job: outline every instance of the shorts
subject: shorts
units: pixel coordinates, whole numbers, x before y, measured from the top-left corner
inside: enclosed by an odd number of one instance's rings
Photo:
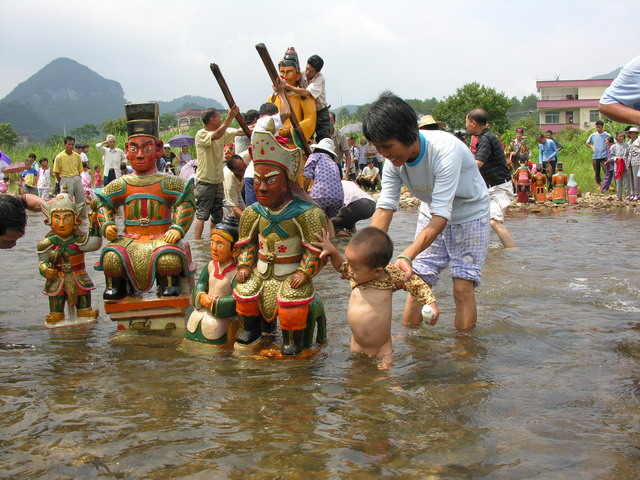
[[[511,179],[502,184],[493,186],[489,188],[490,202],[490,218],[500,223],[503,223],[507,208],[511,205],[513,197],[513,185]]]
[[[488,251],[490,229],[488,219],[482,218],[456,225],[448,224],[443,231],[428,248],[419,254],[413,261],[413,269],[428,285],[436,285],[441,271],[450,265],[450,277],[474,281],[476,287],[480,285],[482,271]],[[421,213],[417,221],[416,237],[425,228],[429,221],[429,217]]]
[[[195,189],[196,199],[196,218],[199,220],[207,220],[210,218],[214,225],[222,221],[223,215],[223,205],[224,195],[223,184],[211,184],[203,182],[198,182]]]

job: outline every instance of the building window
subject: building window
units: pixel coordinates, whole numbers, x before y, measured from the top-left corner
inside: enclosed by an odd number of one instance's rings
[[[593,123],[597,122],[599,119],[599,111],[597,110],[590,110],[590,122]]]
[[[545,112],[545,123],[548,124],[559,124],[560,122],[560,117],[559,112]]]

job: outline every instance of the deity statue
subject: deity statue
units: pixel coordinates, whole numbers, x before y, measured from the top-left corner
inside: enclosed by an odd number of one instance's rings
[[[240,348],[256,345],[260,340],[262,334],[268,335],[274,333],[276,317],[280,320],[283,343],[281,350],[282,355],[296,355],[312,343],[314,324],[318,325],[318,341],[323,343],[326,330],[324,312],[315,300],[315,295],[312,279],[326,263],[326,259],[320,259],[321,250],[311,244],[327,225],[326,216],[320,208],[312,203],[296,182],[302,161],[301,149],[297,148],[289,149],[284,146],[286,139],[274,137],[270,132],[254,132],[252,151],[254,166],[254,185],[257,201],[243,212],[240,221],[237,285],[233,290],[240,327],[236,337],[236,346]]]
[[[563,163],[557,163],[556,167],[557,173],[552,176],[552,180],[553,192],[552,194],[553,202],[558,204],[567,203],[567,182],[568,178],[567,174],[563,172]]]
[[[303,97],[297,93],[291,91],[287,91],[287,96],[291,105],[292,111],[295,115],[308,142],[316,129],[316,100],[311,96]],[[297,54],[294,48],[290,47],[286,52],[283,59],[278,64],[280,76],[285,79],[286,83],[293,87],[300,87],[303,76],[300,66]],[[300,142],[295,142],[294,131],[290,120],[288,119],[278,133],[283,137],[287,138],[289,147],[299,146]],[[274,94],[268,101],[277,105],[279,111],[281,111],[281,100],[279,96]]]
[[[576,204],[579,191],[578,190],[578,185],[575,179],[574,174],[570,174],[569,180],[567,184],[568,188],[568,204]]]
[[[85,233],[77,229],[81,222],[80,218],[84,205],[84,197],[81,203],[75,205],[64,186],[62,193],[56,195],[51,202],[42,204],[42,210],[45,215],[45,224],[51,226],[51,231],[38,243],[37,250],[40,263],[39,268],[40,274],[46,278],[44,294],[49,297],[49,307],[50,311],[45,320],[45,327],[50,328],[94,322],[99,312],[91,308],[91,290],[96,288],[86,271],[84,253],[97,250],[101,247],[102,239],[99,230],[95,211],[89,212],[89,232]],[[66,302],[70,310],[76,307],[74,318],[66,319],[64,311]]]
[[[529,203],[529,196],[531,189],[531,183],[532,175],[529,169],[526,164],[526,159],[520,157],[519,162],[519,166],[513,176],[517,189],[517,201],[521,203]]]
[[[537,202],[545,202],[547,199],[546,195],[546,191],[547,177],[542,168],[541,165],[533,176],[534,188],[534,200]]]
[[[230,214],[212,229],[210,247],[212,260],[202,269],[200,277],[193,291],[192,298],[196,310],[191,314],[187,323],[185,338],[196,341],[215,345],[234,344],[236,327],[236,301],[232,294],[237,269],[234,256],[234,248],[238,238],[238,219]]]
[[[180,297],[187,294],[180,302],[167,303],[175,305],[185,303],[189,306],[189,296],[195,271],[188,243],[183,240],[194,218],[195,207],[193,180],[187,180],[168,174],[158,173],[156,161],[162,157],[163,144],[158,133],[158,105],[154,103],[125,104],[128,134],[129,138],[126,144],[126,156],[135,172],[118,178],[96,194],[99,200],[98,221],[102,234],[110,243],[103,249],[97,269],[105,273],[106,288],[103,295],[107,314],[116,307],[107,307],[131,295],[138,297],[152,288],[156,279],[158,287],[158,297]],[[115,221],[116,212],[120,206],[124,206],[124,231],[121,235]]]

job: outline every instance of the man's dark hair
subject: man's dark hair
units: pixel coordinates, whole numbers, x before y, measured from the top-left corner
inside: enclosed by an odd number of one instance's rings
[[[371,268],[386,267],[389,263],[393,255],[393,242],[387,233],[376,227],[368,227],[359,230],[349,243],[349,247],[363,252],[367,265]]]
[[[475,121],[478,125],[483,126],[487,125],[487,112],[483,109],[481,109],[477,108],[479,109],[474,109],[468,112],[467,116],[471,121]]]
[[[249,125],[251,124],[259,118],[260,114],[257,110],[253,109],[247,111],[244,115],[244,119],[248,126]]]
[[[219,115],[219,112],[215,109],[207,109],[202,112],[201,117],[203,124],[207,124],[214,116]]]
[[[234,155],[230,156],[226,164],[228,169],[229,168],[233,173],[237,173],[238,171],[236,167],[237,167],[238,161],[239,159],[244,165],[244,161],[241,156],[237,155]]]
[[[553,131],[552,130],[548,130],[544,133],[551,133],[549,134],[553,135]]]
[[[316,72],[320,72],[323,67],[324,63],[323,59],[317,55],[312,55],[307,61],[307,63],[313,67],[316,71]]]
[[[9,229],[10,230],[23,234],[25,233],[27,221],[27,217],[25,207],[21,199],[11,195],[2,194],[0,197],[0,235],[5,235]]]
[[[28,158],[35,160],[37,158],[35,154],[34,153],[30,153],[28,156]]]
[[[41,166],[44,161],[48,162],[49,161],[47,157],[44,157],[42,158],[38,161]]]
[[[598,126],[598,125],[600,126],[604,126],[604,124],[601,120],[597,120],[599,121],[596,121],[595,125]]]
[[[270,115],[268,116],[274,115],[278,113],[278,107],[274,103],[270,103],[269,102],[265,103],[260,106],[259,115],[261,116]]]
[[[537,139],[546,139],[546,136],[542,134],[538,134],[537,137]]]
[[[408,147],[413,144],[419,139],[419,134],[416,113],[408,104],[398,97],[390,92],[384,92],[380,96],[366,111],[363,116],[363,132],[366,138],[370,141],[376,143],[395,139]]]
[[[65,145],[66,143],[71,141],[75,143],[75,138],[71,136],[65,136],[63,141]]]
[[[330,111],[329,114],[331,121],[334,122],[336,121],[336,118],[335,113]]]

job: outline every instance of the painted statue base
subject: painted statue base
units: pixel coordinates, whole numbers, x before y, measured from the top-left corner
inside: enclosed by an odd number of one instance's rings
[[[118,332],[140,334],[162,334],[180,336],[184,336],[186,326],[185,319],[191,312],[193,308],[190,303],[190,294],[186,293],[176,297],[160,297],[147,293],[140,296],[130,297],[117,301],[105,303],[105,311],[116,324]]]
[[[76,317],[74,311],[74,314],[70,315],[66,318],[62,320],[56,322],[52,322],[44,321],[44,329],[55,329],[68,327],[81,326],[91,324],[96,322],[100,319],[97,316],[93,317]]]
[[[304,358],[317,354],[327,342],[327,334],[326,317],[323,304],[316,293],[316,297],[309,305],[309,312],[307,322],[307,326],[303,332],[303,348],[302,352],[296,355],[285,355],[281,353],[282,345],[282,336],[279,330],[268,333],[263,333],[260,339],[249,345],[244,345],[236,342],[234,346],[234,354],[238,356],[249,356],[262,359],[281,359]]]

